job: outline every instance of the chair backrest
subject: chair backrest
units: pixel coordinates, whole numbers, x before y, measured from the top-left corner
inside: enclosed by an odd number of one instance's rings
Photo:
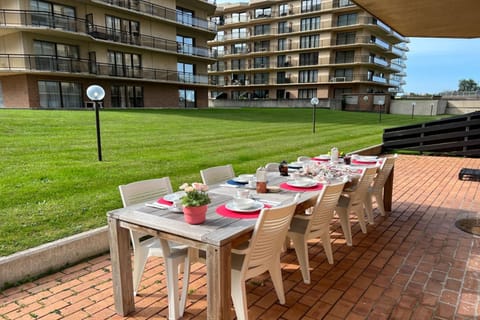
[[[134,182],[124,185],[120,185],[119,188],[122,200],[123,205],[124,207],[135,204],[157,199],[165,195],[173,192],[171,184],[169,177],[164,177],[162,178],[152,179]]]
[[[297,159],[298,162],[310,161],[312,158],[313,157],[305,156],[299,156]]]
[[[249,245],[249,250],[244,261],[242,273],[244,272],[246,279],[256,275],[263,270],[267,270],[268,268],[280,252],[284,243],[291,220],[294,214],[297,202],[294,200],[287,204],[282,206],[270,208],[264,208],[261,212],[257,220]]]
[[[305,231],[307,233],[314,233],[321,230],[324,230],[324,228],[329,228],[334,212],[341,194],[343,190],[345,184],[348,180],[346,177],[344,180],[338,183],[333,184],[325,185],[323,189],[319,194],[317,198],[316,203],[313,209],[312,214],[309,225]]]
[[[207,168],[200,171],[201,176],[204,184],[209,185],[220,183],[235,177],[235,174],[233,168],[231,164],[227,164],[229,165],[225,165]]]
[[[368,167],[364,169],[364,170],[355,188],[355,190],[350,196],[350,200],[349,204],[351,207],[356,206],[363,206],[363,202],[366,195],[369,187],[372,183],[374,179],[377,172],[377,167]]]
[[[397,153],[393,156],[389,157],[385,158],[385,159],[380,168],[374,180],[374,183],[372,188],[375,190],[381,190],[384,186],[394,166],[396,158],[397,158]]]
[[[278,172],[279,170],[280,163],[272,162],[271,163],[267,163],[265,166],[266,171],[269,172]]]

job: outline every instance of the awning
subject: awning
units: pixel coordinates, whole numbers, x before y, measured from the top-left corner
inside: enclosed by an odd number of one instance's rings
[[[352,0],[358,5],[402,35],[408,37],[430,37],[453,38],[476,38],[480,37],[480,29],[479,25],[480,17],[480,0]]]

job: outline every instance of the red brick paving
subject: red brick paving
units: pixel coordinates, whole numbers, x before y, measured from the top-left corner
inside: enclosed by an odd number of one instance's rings
[[[480,159],[441,157],[407,156],[401,155],[396,163],[392,212],[385,217],[377,215],[373,226],[369,225],[367,234],[362,234],[358,225],[352,227],[354,247],[346,247],[338,221],[332,224],[332,240],[335,264],[329,265],[318,241],[312,241],[310,246],[312,285],[303,284],[294,252],[290,249],[282,256],[286,299],[286,305],[278,304],[268,276],[260,276],[247,284],[250,319],[335,319],[359,320],[364,319],[480,319],[480,238],[459,230],[453,225],[459,214],[480,212],[480,182],[458,180],[458,173],[462,167],[480,168]],[[40,279],[0,292],[0,319],[165,319],[168,313],[163,265],[157,257],[149,260],[136,303],[136,312],[125,318],[116,315],[113,306],[109,255],[104,255]],[[192,269],[189,298],[184,319],[206,319],[206,306],[205,267],[197,263]]]

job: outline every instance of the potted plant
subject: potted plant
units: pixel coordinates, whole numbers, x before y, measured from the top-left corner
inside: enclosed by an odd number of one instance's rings
[[[204,184],[195,182],[190,185],[188,183],[184,183],[180,188],[180,189],[184,190],[186,194],[181,199],[183,207],[184,217],[185,221],[190,224],[200,224],[204,222],[206,218],[206,214],[208,207],[208,205],[211,201],[207,192],[208,190],[208,186]]]

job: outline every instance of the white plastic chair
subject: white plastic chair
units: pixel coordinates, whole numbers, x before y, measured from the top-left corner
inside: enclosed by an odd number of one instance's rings
[[[341,226],[348,246],[352,246],[352,242],[351,225],[349,216],[351,212],[355,213],[358,219],[359,224],[363,233],[367,232],[365,219],[364,202],[369,186],[371,185],[376,174],[377,168],[375,167],[366,167],[364,170],[359,180],[352,190],[353,191],[341,195],[335,210],[340,219]]]
[[[290,228],[288,232],[288,236],[291,240],[296,253],[297,258],[299,262],[303,279],[305,284],[310,284],[310,279],[308,245],[308,240],[316,238],[320,238],[329,263],[333,265],[333,256],[330,237],[330,224],[334,215],[334,211],[345,184],[348,180],[346,177],[341,183],[326,185],[318,195],[314,207],[308,208],[304,215],[295,215],[291,222]]]
[[[296,205],[296,199],[290,203],[283,206],[271,208],[264,208],[261,212],[257,220],[251,239],[238,247],[232,249],[231,294],[236,314],[238,320],[248,319],[247,300],[245,281],[268,271],[272,280],[278,299],[281,304],[285,304],[285,297],[284,293],[280,259],[281,249],[285,239]]]
[[[309,161],[313,158],[312,157],[306,156],[300,156],[297,158],[297,162],[302,162]]]
[[[384,206],[383,195],[384,186],[394,166],[397,154],[393,156],[385,158],[374,180],[373,185],[368,188],[367,194],[365,200],[365,209],[367,216],[368,221],[370,224],[374,224],[372,204],[374,198],[375,198],[378,210],[383,217],[386,214]]]
[[[265,166],[266,171],[269,172],[279,172],[279,167],[280,163],[274,162],[270,162],[272,163],[267,163]]]
[[[231,164],[226,165],[207,168],[200,171],[203,183],[207,185],[210,185],[226,181],[235,177],[235,174],[233,168]]]
[[[188,290],[190,271],[190,256],[188,247],[186,246],[168,242],[154,237],[143,240],[140,239],[146,235],[143,233],[131,230],[130,232],[132,244],[134,252],[133,281],[134,294],[137,295],[138,290],[147,259],[152,256],[163,257],[165,261],[169,307],[169,319],[175,320],[182,316],[184,312]],[[161,197],[172,192],[171,180],[167,177],[162,178],[139,181],[124,185],[120,185],[119,188],[124,207],[135,204],[156,200]],[[178,299],[178,268],[182,263],[184,264],[183,285],[180,301]]]

